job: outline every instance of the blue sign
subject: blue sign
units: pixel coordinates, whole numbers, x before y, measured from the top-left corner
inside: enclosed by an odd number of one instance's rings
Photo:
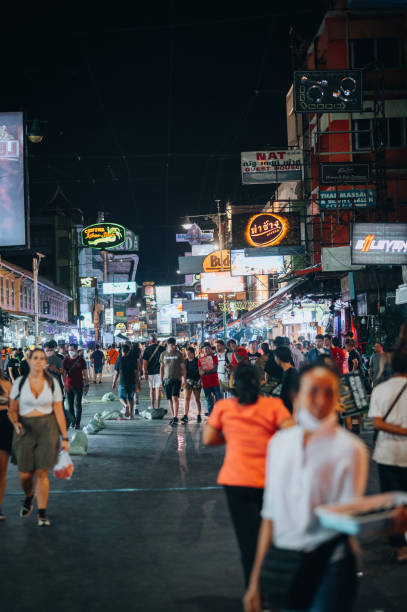
[[[372,207],[375,205],[375,189],[353,189],[351,190],[338,190],[320,191],[318,201],[320,210],[337,209],[346,209]]]

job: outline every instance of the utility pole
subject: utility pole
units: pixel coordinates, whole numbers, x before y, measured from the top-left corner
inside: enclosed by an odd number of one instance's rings
[[[218,230],[219,239],[220,255],[221,272],[224,272],[223,255],[224,244],[222,223],[220,208],[220,200],[216,200],[217,208]],[[224,339],[226,343],[227,337],[227,330],[226,307],[226,297],[224,292],[223,295],[223,327]]]
[[[39,306],[38,283],[38,275],[39,267],[41,259],[45,257],[43,254],[37,252],[35,257],[33,259],[33,278],[34,300],[34,315],[35,337],[35,346],[40,346],[39,325]]]

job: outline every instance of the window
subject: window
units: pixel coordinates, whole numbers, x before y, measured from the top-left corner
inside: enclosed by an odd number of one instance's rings
[[[371,125],[371,119],[361,119],[352,121],[353,141],[353,150],[371,150],[373,147]]]
[[[9,281],[10,280],[6,279],[6,303],[9,304]]]
[[[387,121],[387,146],[391,148],[400,148],[405,146],[405,118],[388,118]]]
[[[3,285],[4,280],[2,276],[0,280],[1,296],[1,303],[4,303],[4,283]]]
[[[15,303],[14,283],[14,281],[12,280],[10,281],[11,287],[11,303],[13,307]]]
[[[365,68],[376,61],[385,68],[403,68],[403,48],[401,39],[393,38],[381,38],[379,39],[355,39],[351,41],[351,62],[352,68]]]

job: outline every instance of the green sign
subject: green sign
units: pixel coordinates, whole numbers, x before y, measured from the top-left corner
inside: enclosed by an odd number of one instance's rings
[[[126,241],[126,231],[123,226],[115,223],[107,223],[103,222],[88,226],[81,231],[81,235],[82,245],[86,247],[90,247],[95,249],[102,250],[120,246]]]

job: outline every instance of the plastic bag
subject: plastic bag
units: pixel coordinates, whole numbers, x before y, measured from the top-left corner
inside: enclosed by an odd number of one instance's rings
[[[103,395],[102,400],[104,402],[115,401],[116,399],[116,397],[114,393],[112,392],[110,392]]]
[[[88,439],[86,434],[82,431],[77,431],[74,435],[71,442],[70,447],[70,455],[80,455],[84,456],[87,454],[88,444]]]
[[[65,479],[70,479],[74,471],[74,467],[69,454],[67,451],[61,451],[59,454],[58,461],[53,470],[54,476],[58,478]]]

